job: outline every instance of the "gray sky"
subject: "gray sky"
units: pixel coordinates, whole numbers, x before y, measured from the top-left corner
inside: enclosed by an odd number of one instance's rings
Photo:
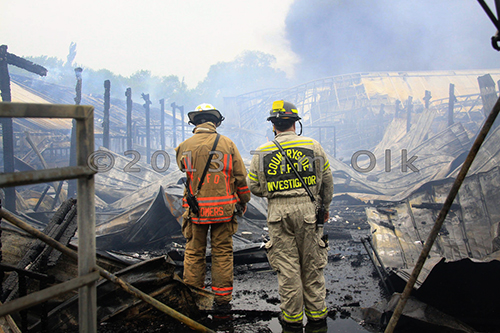
[[[65,61],[71,41],[77,43],[76,64],[96,70],[104,68],[121,75],[127,76],[139,70],[150,70],[154,76],[176,75],[192,88],[205,77],[211,65],[223,61],[231,61],[245,50],[260,51],[275,55],[277,59],[276,66],[292,76],[296,58],[284,37],[285,19],[292,0],[145,0],[141,1],[123,0],[93,0],[79,1],[57,0],[0,0],[0,11],[2,15],[0,22],[0,44],[8,44],[8,51],[20,56],[54,56]]]

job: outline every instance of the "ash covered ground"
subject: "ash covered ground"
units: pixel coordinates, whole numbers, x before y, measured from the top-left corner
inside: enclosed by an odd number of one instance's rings
[[[350,318],[352,307],[369,307],[384,299],[384,292],[379,284],[380,280],[359,238],[368,236],[369,232],[363,205],[346,206],[341,204],[330,208],[330,222],[325,225],[325,233],[329,233],[329,260],[325,270],[327,294],[327,305],[329,310],[328,325],[328,332],[359,332],[376,331],[376,329],[364,326]],[[206,312],[193,319],[205,326],[217,332],[283,332],[278,320],[279,306],[278,286],[276,273],[272,271],[267,263],[235,265],[234,289],[231,314],[225,315],[213,312]],[[98,333],[122,332],[193,332],[188,327],[155,310],[151,312],[147,320],[124,323],[107,322],[99,324]],[[207,285],[211,284],[209,271],[207,277]]]

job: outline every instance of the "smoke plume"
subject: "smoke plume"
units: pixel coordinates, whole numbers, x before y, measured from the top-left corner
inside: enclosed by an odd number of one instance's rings
[[[350,73],[382,71],[456,70],[497,68],[500,63],[500,54],[491,47],[490,39],[497,31],[477,1],[467,0],[421,0],[417,1],[371,0],[296,0],[291,7],[286,22],[286,32],[293,51],[300,57],[301,61],[296,71],[298,81]],[[494,5],[490,4],[491,11],[496,12]]]

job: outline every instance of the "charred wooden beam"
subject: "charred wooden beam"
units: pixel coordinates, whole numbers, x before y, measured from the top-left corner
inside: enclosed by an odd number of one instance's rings
[[[44,67],[10,53],[7,52],[8,48],[7,45],[0,45],[0,91],[3,102],[11,102],[10,78],[8,70],[8,65],[13,65],[39,75],[42,76],[47,76],[47,71]],[[15,168],[14,153],[13,123],[11,118],[2,118],[3,143],[4,171],[6,173],[14,172]],[[8,209],[15,212],[16,210],[16,196],[15,187],[4,188],[5,198],[4,206]]]
[[[36,272],[24,269],[7,264],[3,263],[0,263],[0,269],[4,272],[15,272],[23,274],[28,277],[32,279],[35,279],[41,281],[45,281],[49,283],[53,283],[54,281],[54,277],[52,276],[48,276],[47,274],[43,274]]]
[[[181,118],[181,123],[182,137],[182,141],[186,140],[185,139],[185,135],[184,122],[184,106],[179,106],[178,109],[179,107]]]
[[[177,106],[175,102],[173,102],[172,104],[171,102],[172,112],[172,133],[173,143],[173,147],[177,147],[176,138],[176,110]]]
[[[385,104],[381,103],[380,108],[378,116],[379,120],[377,126],[377,136],[380,138],[384,137],[383,136],[384,130],[384,122]]]
[[[483,112],[485,117],[489,115],[494,106],[496,102],[498,97],[497,95],[495,83],[492,78],[490,74],[488,74],[478,77],[478,82],[480,89],[481,99],[483,103]],[[495,122],[492,127],[495,128],[498,126]]]
[[[46,76],[48,72],[48,70],[42,66],[34,63],[32,62],[10,53],[7,53],[7,60],[9,64],[26,70],[32,73],[38,74],[38,75],[42,76]]]
[[[448,114],[448,126],[449,126],[453,125],[454,121],[454,104],[457,100],[455,95],[454,92],[455,85],[450,83],[449,90],[449,95]]]
[[[122,279],[104,269],[96,265],[96,269],[101,276],[114,283],[127,292],[137,297],[166,314],[182,322],[196,331],[213,333],[214,331],[204,326],[164,304],[133,286]],[[67,247],[24,222],[11,213],[3,209],[0,209],[0,218],[4,218],[13,224],[41,240],[50,246],[60,251],[67,256],[74,260],[78,260],[78,253],[72,250]]]
[[[109,115],[110,109],[110,80],[105,80],[104,83],[105,92],[104,93],[104,113],[102,127],[103,125],[103,146],[108,149],[110,149],[110,141],[109,143],[110,137],[110,113]]]
[[[160,115],[160,137],[161,149],[164,150],[165,150],[165,116],[164,99],[161,99],[159,102],[161,107],[160,112],[161,112]]]
[[[80,105],[81,104],[82,92],[82,75],[83,69],[80,67],[74,69],[77,82],[75,88],[75,93],[76,95],[74,99],[76,105]]]
[[[14,154],[14,140],[13,123],[12,118],[2,118],[1,121],[2,126],[3,144],[3,158],[4,164],[3,173],[13,173],[15,169],[14,167],[15,163]],[[5,204],[4,204],[6,208],[15,212],[16,210],[16,192],[15,187],[8,187],[4,188],[5,200]]]
[[[11,118],[1,118],[3,142],[3,172],[14,172],[15,169],[14,164],[14,152],[13,129],[13,122]],[[0,45],[0,86],[2,101],[7,102],[11,102],[10,78],[8,68],[7,49],[7,45]],[[4,205],[8,210],[16,211],[16,194],[15,187],[4,188],[5,200]]]
[[[26,131],[25,133],[26,139],[29,144],[35,152],[39,159],[44,169],[49,169],[49,168],[45,160],[35,144],[31,138],[30,133]],[[64,200],[64,199],[62,195],[60,195],[60,190],[58,194],[57,191],[59,187],[62,182],[58,183],[59,182],[53,182],[53,186],[56,193],[54,200],[54,204],[56,203],[58,198],[59,198],[61,204]]]
[[[395,116],[393,117],[398,118],[401,110],[401,102],[400,100],[396,100],[395,105]]]
[[[47,193],[50,188],[50,186],[46,186],[40,197],[33,210],[35,212],[37,211],[44,199]]]
[[[126,128],[127,136],[127,150],[132,150],[132,106],[133,108],[132,95],[131,88],[127,88],[125,95],[127,98],[126,102],[127,116]]]
[[[431,92],[427,90],[425,90],[425,95],[423,99],[425,103],[424,105],[427,110],[429,108],[431,97],[432,99]]]
[[[409,96],[407,102],[407,108],[406,106],[407,112],[407,132],[409,132],[411,127],[411,115],[413,110],[412,97],[413,96]]]
[[[10,78],[8,69],[8,65],[7,54],[8,54],[6,45],[1,45],[0,48],[0,86],[2,101],[7,102],[11,101]]]
[[[68,225],[68,219],[66,219],[67,215],[71,213],[72,219],[76,216],[76,200],[72,199],[64,202],[60,207],[44,230],[44,233],[50,236],[57,236],[54,238],[58,239]],[[40,261],[42,256],[50,254],[49,249],[52,249],[40,240],[36,240],[31,243],[24,256],[18,264],[17,267],[24,270],[28,266],[30,266],[30,270],[35,271],[40,263],[36,261]],[[4,281],[3,288],[2,301],[8,301],[16,297],[18,292],[17,274],[13,273]]]
[[[76,155],[76,120],[72,120],[72,125],[71,137],[70,146],[70,157],[69,166],[77,166]],[[74,101],[76,105],[80,105],[81,101],[82,93],[82,75],[83,69],[79,67],[74,69],[76,78],[75,95]],[[75,180],[68,180],[68,191],[67,196],[68,198],[72,197],[76,197],[77,181]]]
[[[3,262],[3,258],[2,241],[2,228],[0,227],[0,263]],[[4,272],[2,271],[0,271],[0,281],[4,281]],[[0,295],[4,294],[3,293],[3,286],[0,282]],[[0,199],[0,211],[2,208],[2,203]],[[1,226],[2,219],[0,217],[0,226]]]
[[[150,106],[152,103],[150,100],[149,94],[146,94],[142,93],[142,98],[143,98],[145,102],[143,105],[146,115],[146,148],[147,162],[150,163],[151,153],[150,155],[151,144],[150,113]]]

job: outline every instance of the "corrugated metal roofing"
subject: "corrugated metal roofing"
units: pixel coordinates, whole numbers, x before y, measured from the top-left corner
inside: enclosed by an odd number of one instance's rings
[[[45,118],[16,118],[13,123],[26,128],[37,130],[44,130],[48,131],[59,130],[70,130],[72,127],[72,119]],[[49,104],[50,102],[39,96],[31,92],[29,89],[11,81],[11,90],[12,102],[27,103],[34,103]]]
[[[500,171],[498,167],[488,172],[477,174],[466,178],[453,205],[431,250],[430,257],[439,260],[443,257],[450,261],[455,261],[466,258],[482,260],[498,249],[495,243],[498,237],[499,211],[498,201],[499,199],[498,184],[500,180]],[[377,207],[370,207],[366,209],[368,221],[372,229],[374,244],[385,266],[389,267],[406,269],[414,266],[422,250],[423,244],[434,224],[435,220],[452,185],[454,178],[429,183],[402,201],[382,204]]]
[[[382,95],[387,96],[390,100],[406,101],[410,95],[415,100],[419,100],[423,102],[423,98],[426,90],[431,91],[432,95],[432,101],[449,97],[449,88],[450,84],[455,84],[455,96],[479,94],[478,77],[489,73],[496,83],[500,78],[500,69],[490,69],[488,70],[441,71],[423,72],[393,72],[367,73],[361,74],[361,81],[365,88],[366,94],[369,99]]]

